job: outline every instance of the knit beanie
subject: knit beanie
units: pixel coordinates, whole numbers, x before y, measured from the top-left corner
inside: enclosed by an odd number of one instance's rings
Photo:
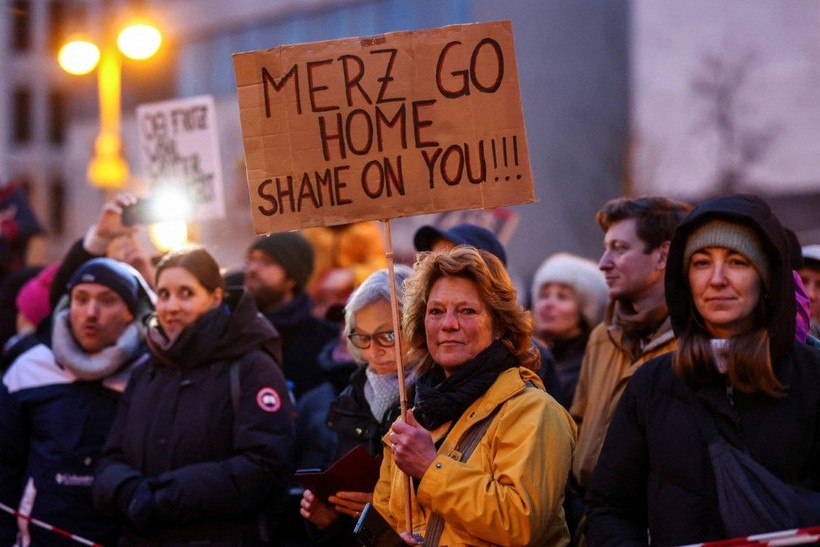
[[[259,249],[267,254],[283,267],[289,277],[295,281],[297,292],[302,290],[314,269],[314,250],[310,242],[301,234],[294,232],[280,232],[258,237],[251,246],[250,250]]]
[[[770,276],[768,259],[758,236],[751,227],[722,220],[712,220],[696,228],[688,237],[684,253],[684,266],[688,269],[691,257],[694,252],[710,247],[717,247],[729,249],[743,254],[751,263],[760,276],[764,286],[769,287]]]
[[[15,302],[19,313],[30,323],[36,327],[51,312],[51,308],[49,298],[51,284],[59,265],[58,261],[46,267],[24,285],[18,293]]]
[[[140,283],[135,275],[135,271],[127,265],[119,261],[109,258],[94,258],[81,265],[72,276],[67,285],[68,294],[78,285],[85,283],[93,283],[102,285],[107,287],[119,295],[133,315],[138,315],[138,298],[140,287]]]
[[[566,285],[572,288],[577,295],[579,310],[588,328],[592,329],[596,325],[603,319],[603,313],[608,300],[608,289],[604,275],[593,261],[567,253],[556,253],[543,262],[534,275],[531,292],[532,301],[535,301],[541,288],[545,285],[554,283]]]

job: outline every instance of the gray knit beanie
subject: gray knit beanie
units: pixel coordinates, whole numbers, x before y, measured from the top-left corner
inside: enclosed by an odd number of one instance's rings
[[[684,253],[684,266],[688,269],[691,257],[695,252],[708,247],[717,247],[729,249],[743,254],[752,264],[760,276],[764,286],[769,287],[770,278],[769,263],[764,249],[756,232],[750,227],[721,220],[712,220],[696,228],[688,237]]]
[[[534,275],[531,292],[532,301],[535,302],[539,292],[544,285],[554,283],[566,285],[574,289],[577,296],[579,310],[588,328],[592,329],[602,320],[604,311],[608,298],[608,289],[604,275],[595,262],[569,253],[556,253],[548,258],[539,268]]]
[[[296,290],[301,292],[314,269],[314,249],[308,240],[300,234],[295,232],[282,232],[258,237],[251,246],[250,250],[260,249],[280,264],[290,278],[296,282]]]

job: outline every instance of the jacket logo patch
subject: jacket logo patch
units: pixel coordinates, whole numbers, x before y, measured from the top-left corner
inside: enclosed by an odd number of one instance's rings
[[[265,387],[260,389],[256,396],[256,400],[259,407],[264,411],[273,413],[279,410],[281,406],[281,398],[277,392],[272,388],[268,387]]]

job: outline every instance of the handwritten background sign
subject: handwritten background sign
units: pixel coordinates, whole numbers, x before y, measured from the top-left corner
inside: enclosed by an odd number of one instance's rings
[[[191,202],[193,219],[206,220],[224,217],[224,198],[222,172],[213,98],[209,95],[190,98],[138,105],[137,114],[142,163],[150,194],[155,194],[161,189],[174,189],[183,191]]]
[[[500,22],[450,26],[431,30],[391,33],[371,38],[352,38],[287,46],[233,55],[254,228],[257,234],[301,228],[471,208],[486,208],[536,201],[520,98],[511,22]]]

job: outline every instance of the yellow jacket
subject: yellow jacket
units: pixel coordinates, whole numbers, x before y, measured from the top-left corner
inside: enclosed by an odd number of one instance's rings
[[[673,350],[677,344],[668,316],[657,329],[636,359],[626,350],[622,341],[623,334],[620,328],[610,323],[612,310],[610,305],[607,320],[594,328],[590,335],[582,362],[580,374],[570,413],[579,425],[578,443],[573,457],[572,473],[576,483],[585,489],[589,486],[608,429],[618,403],[630,378],[641,365],[655,357]]]
[[[552,397],[546,394],[537,375],[526,368],[514,368],[503,372],[485,394],[473,403],[456,422],[449,433],[451,421],[430,432],[435,443],[446,435],[436,458],[420,481],[412,506],[414,532],[424,535],[428,519],[433,511],[443,516],[444,526],[439,542],[440,546],[543,545],[568,545],[569,539],[562,504],[575,441],[576,427],[569,415]],[[385,447],[380,476],[374,495],[374,505],[396,530],[403,531],[405,527],[406,476],[394,465],[386,435],[383,439]],[[462,455],[454,450],[459,440],[473,424],[488,416],[497,406],[501,407],[470,458],[465,462],[458,461]],[[528,380],[539,387],[526,387]]]

